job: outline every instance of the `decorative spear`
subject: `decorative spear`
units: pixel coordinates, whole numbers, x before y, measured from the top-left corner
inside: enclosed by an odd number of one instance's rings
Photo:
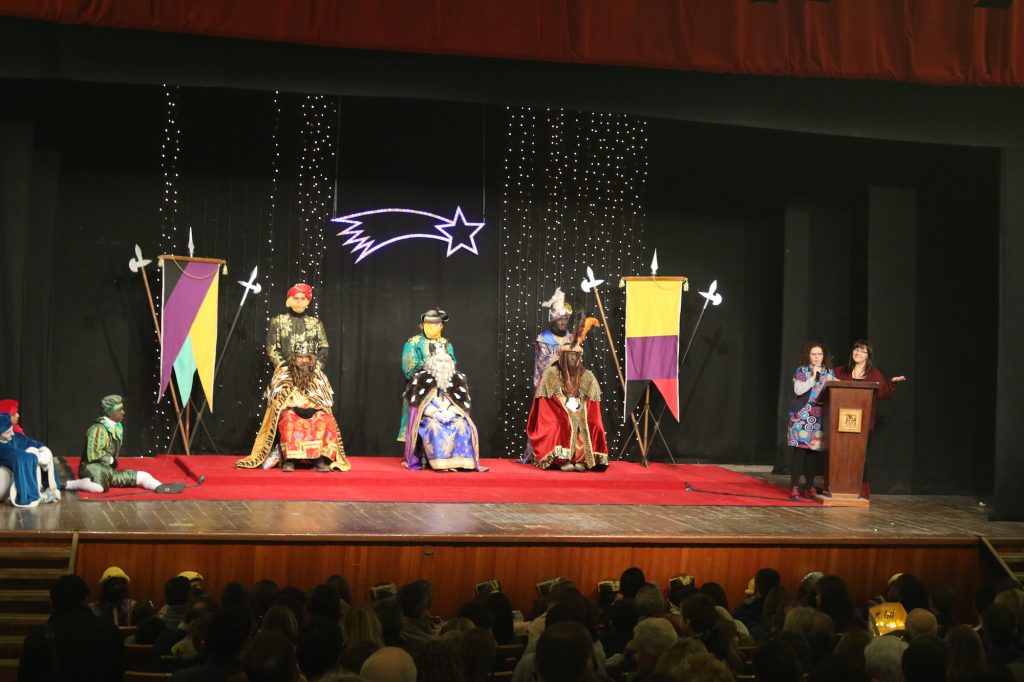
[[[158,318],[155,310],[155,306],[145,267],[151,263],[152,259],[144,259],[139,245],[135,244],[135,257],[129,260],[129,267],[132,273],[137,272],[141,273],[158,341],[162,345],[162,334]],[[185,437],[185,429],[182,421],[181,410],[173,380],[169,384],[172,397],[172,401],[176,414],[178,429],[184,441]],[[187,442],[186,444],[186,454],[190,454]]]

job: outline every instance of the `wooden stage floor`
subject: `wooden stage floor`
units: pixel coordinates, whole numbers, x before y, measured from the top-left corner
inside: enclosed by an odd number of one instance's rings
[[[233,501],[80,501],[70,492],[61,503],[30,509],[17,509],[5,505],[0,511],[0,533],[27,532],[36,535],[77,531],[84,537],[132,537],[138,539],[180,539],[184,536],[229,539],[291,540],[316,538],[321,540],[485,542],[583,542],[607,544],[718,543],[733,541],[781,544],[819,542],[833,544],[911,542],[924,544],[979,537],[1024,537],[1024,523],[995,523],[988,520],[989,508],[970,496],[873,495],[870,508],[631,506],[514,504]],[[767,475],[767,467],[727,467],[784,484],[784,478]]]

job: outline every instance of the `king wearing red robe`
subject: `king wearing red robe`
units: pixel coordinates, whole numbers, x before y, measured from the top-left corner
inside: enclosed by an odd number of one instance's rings
[[[600,387],[594,374],[585,368],[582,362],[582,347],[577,343],[572,343],[559,350],[559,358],[546,369],[537,386],[527,425],[527,432],[535,454],[534,463],[542,469],[556,468],[565,471],[605,470],[608,465],[608,447],[600,407]]]

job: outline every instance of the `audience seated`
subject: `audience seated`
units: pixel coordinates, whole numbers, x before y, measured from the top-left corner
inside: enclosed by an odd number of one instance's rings
[[[18,672],[18,682],[85,679],[111,681],[120,680],[123,673],[124,644],[121,634],[113,623],[97,616],[86,605],[89,589],[85,581],[77,575],[64,575],[55,581],[49,592],[52,611],[45,626],[38,627],[25,638],[22,648]]]
[[[920,606],[907,613],[905,632],[872,638],[853,606],[844,582],[837,575],[817,578],[813,607],[802,606],[779,584],[760,594],[779,574],[763,568],[736,613],[762,614],[754,626],[762,645],[747,637],[743,624],[715,601],[728,602],[719,585],[709,582],[696,591],[692,579],[675,615],[656,585],[641,581],[643,570],[633,567],[622,574],[626,587],[602,615],[603,630],[599,628],[596,607],[569,580],[548,581],[539,587],[549,591],[528,631],[537,632],[532,647],[525,643],[499,648],[497,634],[507,643],[516,643],[512,605],[507,596],[495,590],[453,610],[451,603],[437,606],[452,617],[446,623],[431,616],[433,591],[428,581],[414,581],[400,587],[397,596],[379,600],[371,606],[355,605],[347,581],[337,574],[308,592],[260,580],[249,591],[242,583],[228,583],[220,592],[220,603],[194,590],[185,575],[167,581],[162,615],[144,617],[130,635],[133,642],[154,647],[133,647],[125,660],[120,630],[85,606],[88,589],[80,578],[65,575],[51,590],[54,612],[48,622],[62,644],[55,659],[39,630],[25,639],[19,680],[54,679],[53,663],[70,666],[66,679],[119,679],[126,659],[136,671],[171,670],[172,682],[212,680],[314,682],[349,681],[486,682],[500,669],[515,682],[677,682],[743,680],[790,682],[916,682],[997,682],[1024,679],[1024,651],[1020,639],[1020,619],[1024,613],[1024,592],[1013,582],[975,595],[978,607],[985,604],[979,628],[955,624],[953,590],[940,588],[932,599],[916,577],[899,573],[891,581],[889,594],[909,603],[931,602],[939,615]],[[152,614],[152,605],[140,600],[131,616]],[[110,589],[106,603],[122,603],[122,592]],[[103,667],[96,668],[96,651],[102,652]],[[834,625],[836,619],[845,619],[845,632]],[[158,659],[169,650],[175,658]]]
[[[250,636],[252,622],[248,608],[245,604],[229,606],[211,615],[202,653],[204,661],[200,664],[178,670],[171,675],[171,682],[219,682],[243,671],[240,656]]]

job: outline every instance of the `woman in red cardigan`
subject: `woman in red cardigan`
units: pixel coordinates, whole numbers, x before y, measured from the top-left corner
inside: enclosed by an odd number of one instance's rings
[[[870,342],[864,339],[855,341],[848,365],[835,367],[835,376],[838,381],[863,381],[876,383],[880,386],[874,393],[873,402],[869,424],[869,435],[875,428],[878,400],[886,400],[894,394],[897,384],[906,380],[905,375],[895,376],[887,380],[880,370],[873,366],[873,351]],[[862,490],[862,497],[869,497],[869,486],[866,473],[868,465],[865,461],[865,479]]]

